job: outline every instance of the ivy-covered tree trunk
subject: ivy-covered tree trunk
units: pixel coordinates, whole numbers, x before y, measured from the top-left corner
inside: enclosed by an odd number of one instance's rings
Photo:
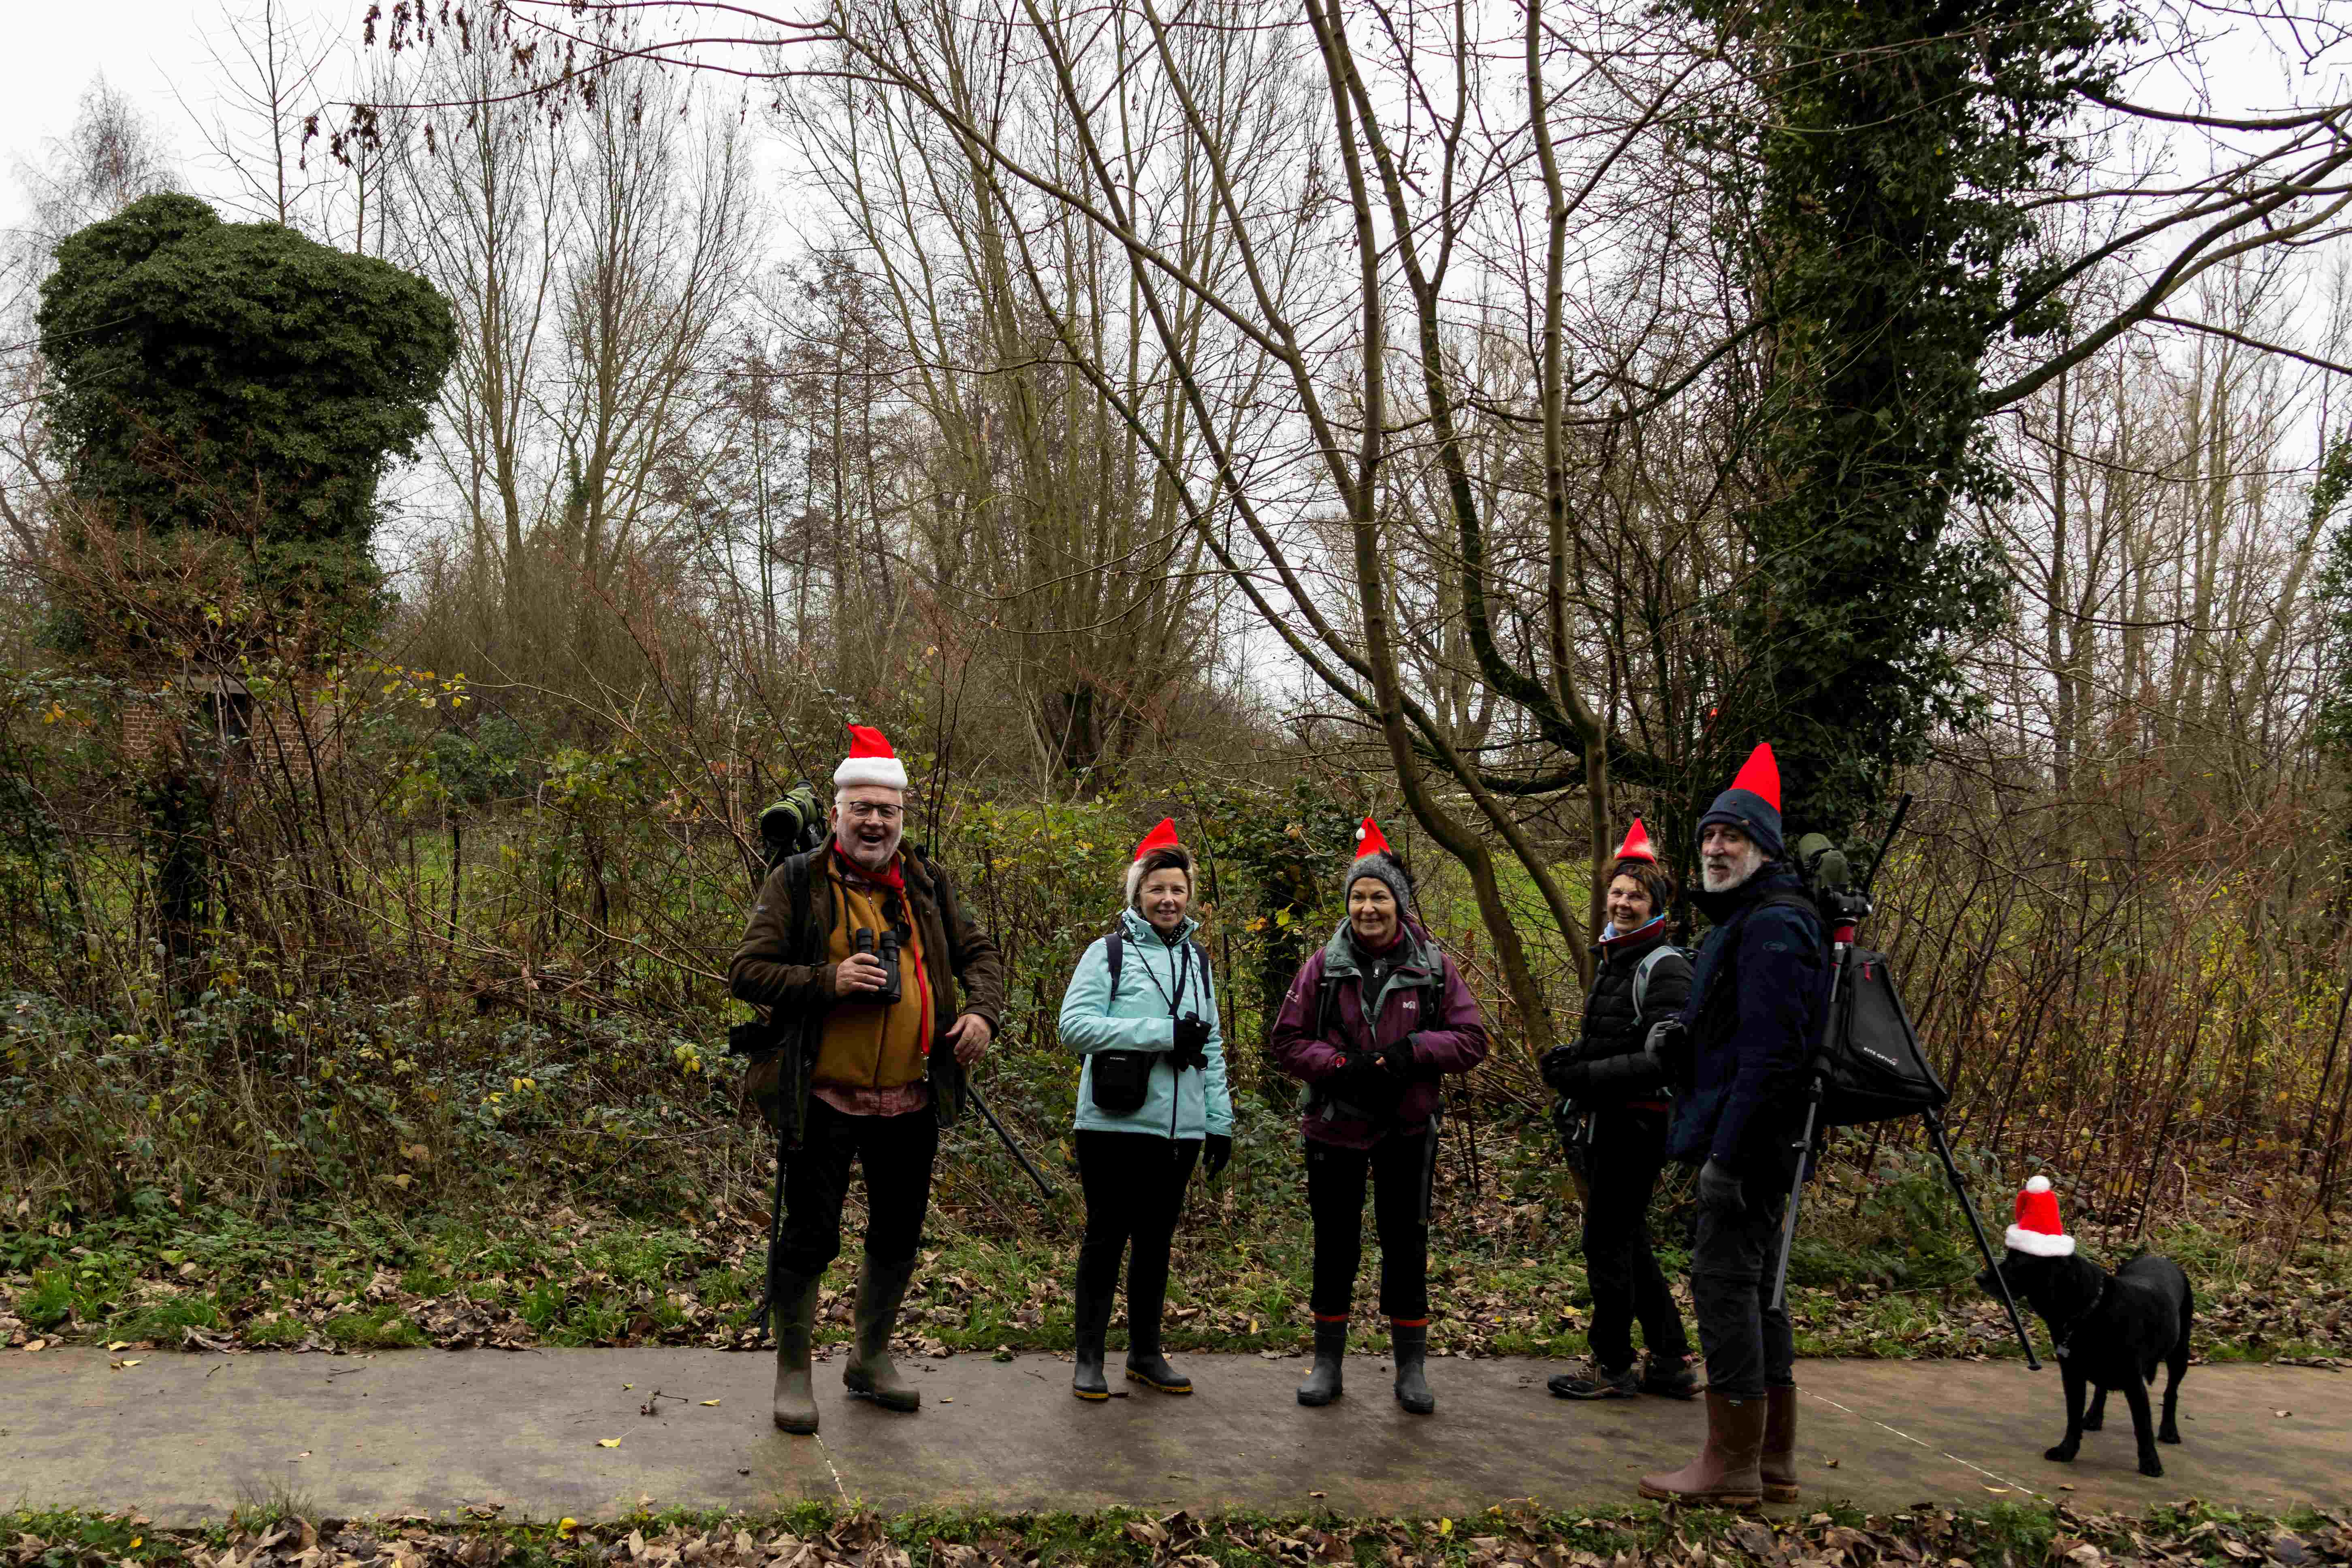
[[[1703,801],[1757,740],[1771,740],[1781,762],[1790,837],[1815,828],[1843,837],[1884,797],[1892,771],[1920,757],[1930,726],[1969,715],[1956,652],[2002,611],[1999,563],[1945,534],[1955,499],[1995,494],[2000,480],[1979,454],[1984,357],[2003,339],[2044,336],[2064,326],[2063,309],[2042,300],[2031,222],[2014,197],[2045,185],[2069,155],[2057,130],[2082,86],[2105,86],[2122,31],[2081,0],[1688,0],[1691,12],[1718,26],[1760,94],[1760,115],[1704,133],[1733,181],[1734,242],[1764,324],[1759,424],[1743,517],[1755,570],[1738,616],[1742,664],[1725,691],[1693,794]]]

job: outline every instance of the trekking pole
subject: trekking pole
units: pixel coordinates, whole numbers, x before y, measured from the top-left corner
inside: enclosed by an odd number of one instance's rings
[[[1988,1268],[2000,1288],[2000,1295],[2011,1322],[2023,1350],[2029,1370],[2041,1370],[2041,1364],[2015,1300],[1995,1258],[1988,1236],[1958,1172],[1938,1112],[1929,1110],[1925,1116],[1933,1146],[1941,1162],[1949,1183],[1961,1205]]]
[[[1037,1187],[1044,1200],[1050,1204],[1056,1195],[1045,1179],[1026,1156],[991,1109],[976,1086],[967,1082],[967,1090],[971,1102],[1003,1143],[1008,1152]]]
[[[1781,1243],[1770,1305],[1775,1311],[1784,1309],[1788,1276],[1807,1164],[1818,1127],[1844,974],[1859,921],[1872,912],[1870,890],[1907,815],[1914,796],[1907,791],[1900,798],[1886,834],[1859,889],[1849,895],[1840,895],[1837,909],[1838,923],[1832,928],[1831,973],[1820,1035],[1812,1058],[1802,1135],[1795,1146],[1795,1163],[1783,1221]]]

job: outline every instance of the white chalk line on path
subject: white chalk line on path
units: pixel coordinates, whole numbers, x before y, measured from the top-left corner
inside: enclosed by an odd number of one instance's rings
[[[1998,1474],[1958,1456],[1935,1447],[1927,1441],[1861,1412],[1854,1410],[1823,1395],[1800,1389],[1805,1396],[1873,1425],[1892,1435],[1937,1454],[1942,1458],[2008,1488],[2042,1500],[2047,1500],[2046,1497],[2033,1489],[2005,1476]]]

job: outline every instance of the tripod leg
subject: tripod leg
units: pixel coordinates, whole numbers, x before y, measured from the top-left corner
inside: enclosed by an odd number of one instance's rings
[[[1980,1251],[2000,1288],[2004,1307],[2021,1345],[2030,1371],[2042,1369],[2031,1338],[2005,1278],[2000,1271],[1985,1230],[1953,1158],[1939,1115],[1930,1110],[1925,1118],[1933,1143],[1955,1195],[1958,1198]]]
[[[976,1086],[968,1085],[968,1092],[971,1101],[1022,1169],[1037,1187],[1044,1200],[1050,1204],[1055,1194],[1042,1174],[1028,1159],[986,1103]]]
[[[1770,1305],[1776,1310],[1784,1308],[1787,1279],[1805,1173],[1805,1163],[1811,1146],[1820,1107],[1821,1083],[1817,1074],[1807,1112],[1802,1138],[1797,1147],[1797,1157],[1783,1222],[1781,1243]]]

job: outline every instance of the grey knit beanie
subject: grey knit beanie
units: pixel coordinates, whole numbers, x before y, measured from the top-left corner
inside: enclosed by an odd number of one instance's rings
[[[1351,863],[1342,885],[1342,902],[1358,880],[1366,878],[1376,879],[1388,887],[1402,913],[1411,909],[1412,882],[1405,868],[1390,851],[1382,850],[1360,857]]]

